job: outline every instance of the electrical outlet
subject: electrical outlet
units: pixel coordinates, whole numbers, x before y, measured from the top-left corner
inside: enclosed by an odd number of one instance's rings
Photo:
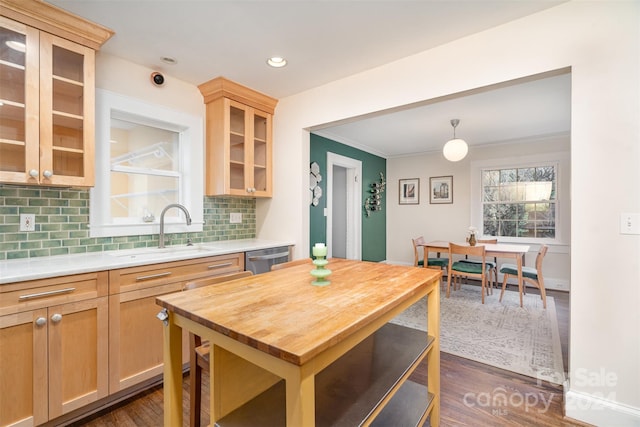
[[[230,213],[230,223],[234,224],[241,223],[242,223],[242,213]]]
[[[20,214],[20,226],[19,230],[22,231],[35,231],[35,214]]]
[[[620,234],[640,234],[640,214],[634,213],[622,213],[620,217]]]

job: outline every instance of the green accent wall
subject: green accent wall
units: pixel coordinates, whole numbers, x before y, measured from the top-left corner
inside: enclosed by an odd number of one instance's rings
[[[382,210],[373,212],[367,217],[364,207],[364,200],[371,194],[370,190],[372,182],[379,182],[381,171],[386,176],[386,159],[314,134],[310,134],[310,164],[315,161],[319,164],[323,179],[319,184],[322,189],[323,194],[317,207],[310,204],[310,246],[309,250],[311,254],[311,246],[318,242],[326,242],[327,231],[324,210],[326,206],[326,199],[327,153],[330,152],[362,161],[362,195],[363,201],[361,205],[362,223],[362,259],[368,261],[382,261],[386,259],[386,191],[382,194],[381,201]]]

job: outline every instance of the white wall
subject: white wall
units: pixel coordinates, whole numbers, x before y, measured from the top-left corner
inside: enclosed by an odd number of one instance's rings
[[[571,185],[572,219],[570,376],[567,415],[589,422],[605,425],[640,424],[640,250],[640,236],[620,235],[619,218],[621,212],[640,212],[640,165],[639,14],[640,3],[629,1],[590,2],[572,1],[531,16],[294,96],[280,100],[275,117],[274,198],[257,203],[259,238],[292,238],[297,244],[298,258],[308,246],[308,198],[307,181],[309,154],[309,127],[570,66],[572,72]],[[451,210],[452,219],[462,223],[467,219],[468,211]],[[446,174],[464,174],[461,164],[458,169],[448,169]]]
[[[172,77],[169,73],[162,72],[166,79],[164,85],[159,87],[151,84],[150,75],[154,70],[130,62],[98,51],[96,58],[96,87],[154,104],[159,104],[175,110],[205,118],[205,108],[202,96],[197,87]]]

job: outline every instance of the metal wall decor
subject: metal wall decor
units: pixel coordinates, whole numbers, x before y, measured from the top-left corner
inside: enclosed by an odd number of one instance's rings
[[[370,184],[371,188],[370,192],[373,193],[366,198],[364,205],[365,210],[368,218],[372,211],[382,211],[381,196],[384,192],[386,188],[386,183],[384,177],[383,172],[380,172],[380,178],[379,182],[374,182]]]
[[[311,204],[314,206],[318,206],[320,198],[322,197],[322,189],[319,184],[322,180],[322,176],[320,173],[320,165],[316,162],[312,162],[310,166],[310,182],[309,187],[311,194]]]

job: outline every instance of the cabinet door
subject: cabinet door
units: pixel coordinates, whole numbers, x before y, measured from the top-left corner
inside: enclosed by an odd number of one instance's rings
[[[0,101],[2,105],[0,109],[0,182],[37,184],[39,172],[39,73],[38,69],[39,53],[39,32],[34,29],[0,16]]]
[[[155,301],[155,297],[161,295],[182,290],[182,283],[175,283],[166,285],[132,291],[109,296],[109,315],[109,389],[111,394],[162,374],[163,364],[163,324],[156,316],[160,309]]]
[[[253,110],[252,119],[252,129],[251,160],[250,164],[252,177],[251,187],[253,196],[260,197],[272,197],[272,134],[272,115],[258,110]]]
[[[52,419],[107,396],[108,392],[108,297],[101,297],[96,299],[74,302],[48,308],[49,399],[49,417]]]
[[[46,33],[40,33],[40,183],[48,185],[65,185],[92,186],[94,182],[94,155],[95,51]]]
[[[250,137],[251,131],[250,122],[250,108],[234,101],[225,100],[227,111],[228,126],[224,127],[228,129],[228,133],[225,137],[228,143],[229,162],[227,166],[228,170],[228,194],[245,196],[250,195],[251,179],[250,157],[251,151],[250,145],[251,141]]]
[[[42,309],[1,316],[0,319],[0,426],[29,426],[38,425],[48,420],[47,389],[48,384],[47,371],[47,309]]]

